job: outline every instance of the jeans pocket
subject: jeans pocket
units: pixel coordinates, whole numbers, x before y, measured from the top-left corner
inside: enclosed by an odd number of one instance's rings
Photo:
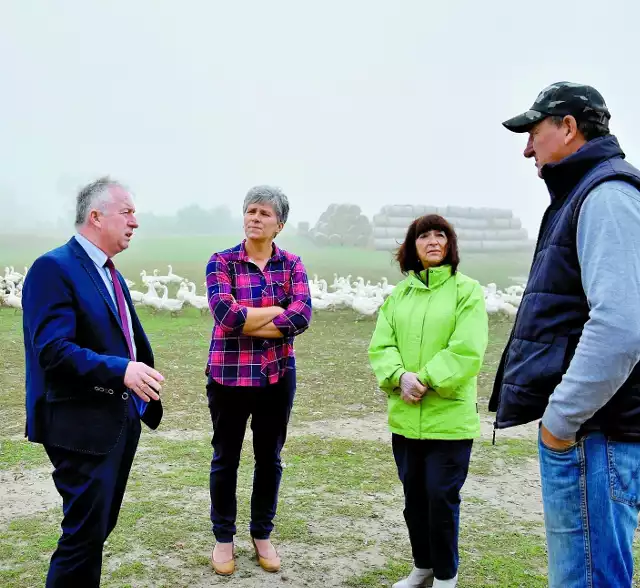
[[[607,450],[610,490],[612,500],[635,507],[640,506],[640,443],[632,443],[618,442],[607,440]]]
[[[561,450],[551,448],[543,442],[540,433],[539,433],[538,437],[539,445],[542,449],[550,453],[557,455],[563,455],[569,453],[576,448],[579,443],[578,441],[574,442],[573,444],[566,448]]]

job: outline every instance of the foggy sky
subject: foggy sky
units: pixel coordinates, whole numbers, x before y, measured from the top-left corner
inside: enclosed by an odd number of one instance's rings
[[[239,214],[244,193],[255,183],[273,183],[282,187],[291,200],[291,221],[315,221],[329,202],[357,202],[370,217],[387,203],[444,204],[514,208],[533,238],[548,198],[543,182],[537,179],[533,162],[522,157],[526,136],[510,134],[500,122],[527,109],[544,86],[562,79],[592,84],[602,92],[612,113],[611,126],[631,162],[640,165],[640,116],[637,110],[639,84],[636,73],[638,6],[630,2],[467,0],[441,2],[360,0],[219,2],[203,0],[0,0],[0,190],[15,197],[11,211],[21,218],[59,217],[73,206],[74,187],[106,172],[132,186],[138,210],[168,213],[192,201],[207,207],[228,202]]]

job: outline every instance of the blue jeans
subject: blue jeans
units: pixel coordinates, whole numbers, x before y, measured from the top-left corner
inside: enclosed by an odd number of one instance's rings
[[[632,545],[640,510],[640,443],[617,442],[608,439],[600,433],[593,433],[586,436],[566,451],[552,451],[538,440],[544,513],[549,559],[549,588],[631,588],[633,575]]]

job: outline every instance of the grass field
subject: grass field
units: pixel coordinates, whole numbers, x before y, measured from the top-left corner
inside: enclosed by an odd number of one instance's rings
[[[203,372],[212,320],[189,309],[178,318],[139,312],[167,382],[163,395],[166,417],[157,433],[144,430],[118,525],[105,548],[103,585],[109,587],[200,587],[218,585],[252,588],[276,586],[309,587],[388,587],[410,569],[410,551],[402,514],[402,496],[393,461],[385,419],[385,399],[377,389],[367,361],[366,349],[375,321],[357,319],[351,311],[315,313],[311,328],[297,340],[299,384],[288,440],[283,455],[285,466],[274,540],[283,557],[283,571],[269,576],[252,561],[247,527],[252,465],[249,431],[239,476],[238,571],[232,579],[216,578],[207,562],[213,543],[208,515],[208,476],[211,426],[206,404]],[[487,586],[533,588],[546,586],[546,563],[536,455],[535,426],[500,432],[496,446],[491,445],[491,418],[485,410],[495,368],[511,325],[506,319],[492,318],[490,341],[479,389],[484,436],[474,446],[471,473],[463,491],[460,588]],[[24,373],[21,317],[8,308],[0,308],[0,571],[0,586],[10,588],[41,586],[58,535],[61,512],[57,495],[50,481],[50,467],[42,449],[23,440]],[[164,270],[172,262],[174,271],[202,285],[204,266],[212,250],[231,244],[209,239],[142,239],[118,260],[125,275],[135,280],[141,268]],[[291,249],[303,255],[309,271],[331,278],[334,272],[377,280],[383,275],[397,280],[385,253],[295,248]],[[463,270],[486,283],[526,273],[528,259],[511,255],[498,259],[470,257]],[[41,239],[0,241],[0,269],[9,263],[20,269],[56,241]]]
[[[213,252],[235,245],[241,238],[240,233],[235,235],[178,237],[135,236],[130,249],[116,258],[118,267],[126,277],[134,281],[140,281],[140,270],[145,269],[149,273],[156,267],[161,275],[167,273],[167,264],[172,264],[174,273],[193,279],[200,293],[204,281],[206,263]],[[390,252],[338,247],[320,248],[304,239],[287,235],[285,230],[278,244],[301,256],[310,275],[317,274],[331,283],[334,272],[345,277],[351,273],[353,280],[359,275],[375,284],[384,275],[393,283],[401,278]],[[494,281],[500,286],[509,285],[511,276],[520,276],[527,273],[531,255],[527,252],[507,252],[467,255],[461,251],[461,270],[480,280]],[[66,237],[23,235],[0,235],[0,270],[11,265],[22,274],[25,265],[29,266],[38,255],[65,242]]]

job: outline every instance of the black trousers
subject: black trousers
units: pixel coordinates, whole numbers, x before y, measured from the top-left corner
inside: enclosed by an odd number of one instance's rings
[[[247,422],[251,415],[255,463],[251,507],[250,535],[256,539],[266,539],[270,537],[277,508],[278,495],[282,474],[280,454],[286,439],[288,424],[296,389],[296,375],[294,370],[290,370],[276,383],[261,387],[242,387],[224,386],[210,379],[207,386],[208,402],[214,431],[212,441],[213,453],[210,472],[211,518],[213,532],[218,542],[231,542],[236,532],[237,501],[236,496],[237,474]]]
[[[466,479],[471,455],[472,440],[415,440],[392,434],[392,446],[399,476],[404,488],[405,502],[404,516],[408,529],[415,567],[426,569],[433,568],[435,579],[446,580],[453,578],[457,572],[459,559],[458,550],[460,491]]]

